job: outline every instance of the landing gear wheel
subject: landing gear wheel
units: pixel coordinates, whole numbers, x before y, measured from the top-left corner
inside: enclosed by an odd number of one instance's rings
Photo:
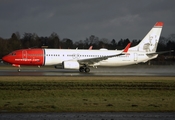
[[[82,73],[83,72],[89,73],[90,71],[91,70],[87,67],[80,67],[79,71]]]
[[[87,66],[85,69],[86,74],[87,73],[91,72],[90,71],[90,70]]]
[[[84,67],[80,67],[79,71],[82,72],[86,71],[85,70]]]

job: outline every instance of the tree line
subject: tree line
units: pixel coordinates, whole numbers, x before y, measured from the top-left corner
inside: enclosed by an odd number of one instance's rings
[[[66,49],[77,49],[75,48],[82,49],[87,49],[91,46],[93,46],[93,49],[97,49],[104,48],[112,50],[118,49],[119,50],[123,49],[130,41],[131,43],[131,47],[136,45],[141,41],[139,40],[133,39],[135,40],[129,40],[128,38],[124,39],[116,40],[114,39],[110,40],[106,38],[100,38],[94,35],[92,35],[84,39],[85,40],[74,41],[68,38],[64,38],[61,40],[57,34],[58,33],[53,32],[49,37],[42,37],[44,36],[39,37],[36,33],[24,33],[22,37],[20,36],[19,32],[15,32],[17,33],[12,33],[11,37],[9,39],[5,39],[0,37],[0,58],[15,50],[21,49],[36,48],[40,48],[45,47],[49,48]],[[167,37],[165,37],[161,36],[160,39],[157,50],[158,51],[175,50],[175,34],[171,34]]]

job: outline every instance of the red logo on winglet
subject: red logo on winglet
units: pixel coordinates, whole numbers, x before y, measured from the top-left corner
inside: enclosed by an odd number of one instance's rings
[[[128,43],[128,44],[123,51],[124,52],[128,52],[129,46],[130,48],[131,43]]]

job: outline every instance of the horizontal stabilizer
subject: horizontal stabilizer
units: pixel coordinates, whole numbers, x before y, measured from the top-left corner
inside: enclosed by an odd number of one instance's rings
[[[171,51],[165,51],[159,52],[147,53],[147,55],[151,55],[162,54],[167,53],[174,52],[174,50],[169,50]]]

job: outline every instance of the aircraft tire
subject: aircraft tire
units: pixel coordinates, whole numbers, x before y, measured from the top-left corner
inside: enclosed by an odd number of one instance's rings
[[[85,71],[84,67],[80,67],[79,71],[81,72],[85,72]]]
[[[91,72],[90,71],[90,70],[87,66],[85,69],[86,74],[87,73]]]

